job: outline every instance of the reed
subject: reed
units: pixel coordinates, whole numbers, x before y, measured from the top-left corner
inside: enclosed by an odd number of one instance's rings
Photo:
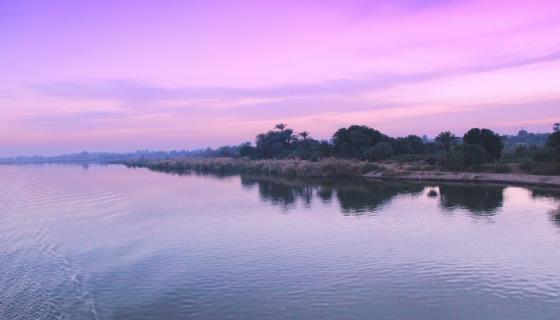
[[[180,158],[182,159],[160,160],[146,160],[142,159],[130,160],[123,163],[129,167],[143,167],[155,170],[181,173],[187,171],[209,172],[226,174],[229,173],[241,173],[265,175],[274,175],[294,177],[299,176],[319,177],[320,176],[351,176],[362,175],[374,171],[381,171],[383,168],[367,161],[361,161],[330,158],[326,158],[315,162],[304,160],[291,159],[281,160],[256,160],[225,158]]]

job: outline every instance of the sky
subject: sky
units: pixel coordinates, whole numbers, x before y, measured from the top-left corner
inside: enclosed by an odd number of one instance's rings
[[[560,1],[526,1],[400,0],[392,1],[338,0],[228,1],[213,0],[153,1],[133,0],[57,1],[1,0],[0,8],[0,156],[91,151],[130,151],[140,149],[188,149],[253,141],[256,134],[270,129],[277,123],[286,123],[296,131],[309,131],[316,139],[328,138],[339,128],[354,124],[368,125],[392,136],[413,134],[433,136],[446,129],[461,135],[471,127],[487,127],[503,134],[513,133],[522,128],[532,131],[549,132],[554,122],[560,122]]]

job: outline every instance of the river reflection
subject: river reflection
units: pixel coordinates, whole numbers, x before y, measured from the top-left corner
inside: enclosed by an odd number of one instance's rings
[[[358,178],[339,179],[317,178],[293,179],[269,176],[249,176],[240,177],[242,186],[249,188],[257,187],[262,201],[280,206],[287,210],[294,207],[299,201],[309,207],[315,201],[330,202],[334,199],[340,206],[342,212],[349,214],[372,214],[378,211],[398,196],[410,196],[417,197],[425,195],[437,201],[444,212],[454,212],[458,210],[465,210],[477,216],[493,216],[503,207],[505,199],[504,193],[507,187],[502,185],[463,184],[451,183],[439,183],[432,186],[414,182],[381,181]],[[552,189],[529,189],[533,198],[560,202],[560,191]],[[552,220],[560,224],[560,209],[551,212]]]
[[[548,189],[532,189],[532,197],[535,199],[544,199],[551,200],[549,199],[555,200],[558,204],[558,208],[553,209],[549,212],[550,220],[551,222],[560,227],[560,190]]]
[[[465,210],[477,217],[490,217],[498,213],[504,205],[506,186],[497,184],[451,183],[433,183],[379,180],[360,178],[321,178],[317,177],[291,178],[275,176],[249,175],[240,175],[240,180],[243,187],[248,189],[257,188],[262,201],[281,207],[285,212],[295,208],[298,202],[309,208],[315,200],[330,204],[334,200],[340,207],[342,213],[349,215],[363,215],[374,214],[390,203],[395,197],[404,196],[420,197],[425,196],[431,199],[437,200],[442,212],[449,213]],[[517,188],[529,192],[531,198],[549,201],[558,204],[558,208],[549,212],[551,222],[560,227],[560,190],[551,188],[528,188]],[[165,174],[180,175],[210,176],[216,179],[230,179],[238,176],[233,174],[215,174],[191,172],[175,173],[165,172]]]
[[[315,198],[324,202],[330,202],[335,198],[344,213],[353,214],[361,214],[374,213],[391,201],[392,198],[401,195],[420,195],[424,190],[424,186],[416,184],[406,184],[391,182],[380,183],[375,181],[357,178],[339,179],[316,178],[298,179],[291,179],[266,176],[241,176],[241,182],[243,186],[250,187],[257,186],[262,200],[281,206],[288,209],[300,200],[306,205],[311,205]]]
[[[440,201],[441,207],[449,211],[459,208],[467,209],[472,213],[479,215],[491,215],[495,214],[497,210],[503,206],[505,186],[479,185],[441,184],[439,185]]]

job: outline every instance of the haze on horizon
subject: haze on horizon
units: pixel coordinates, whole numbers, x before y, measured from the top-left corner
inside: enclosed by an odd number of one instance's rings
[[[513,133],[521,127],[531,131],[549,132],[553,122],[560,122],[560,3],[556,1],[455,1],[427,0],[379,2],[365,1],[36,1],[5,0],[0,3],[0,156],[27,154],[52,154],[85,150],[124,151],[139,149],[186,149],[252,141],[255,135],[283,121],[296,130],[307,130],[316,138],[328,138],[336,129],[353,124],[368,125],[391,135],[424,134],[432,136],[445,129],[461,134],[472,127],[488,127],[501,133]]]

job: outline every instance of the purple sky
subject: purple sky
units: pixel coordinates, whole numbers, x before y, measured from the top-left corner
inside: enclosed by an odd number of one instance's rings
[[[252,141],[256,134],[282,121],[297,131],[309,130],[315,138],[328,138],[337,128],[353,124],[366,124],[391,135],[424,134],[432,136],[445,129],[461,134],[471,127],[489,127],[503,133],[511,133],[522,127],[533,131],[550,132],[552,123],[560,121],[560,1],[444,1],[440,0],[392,1],[290,1],[122,1],[44,1],[2,0],[0,7],[0,156],[20,154],[50,154],[85,150],[125,151],[139,149],[184,149]]]

